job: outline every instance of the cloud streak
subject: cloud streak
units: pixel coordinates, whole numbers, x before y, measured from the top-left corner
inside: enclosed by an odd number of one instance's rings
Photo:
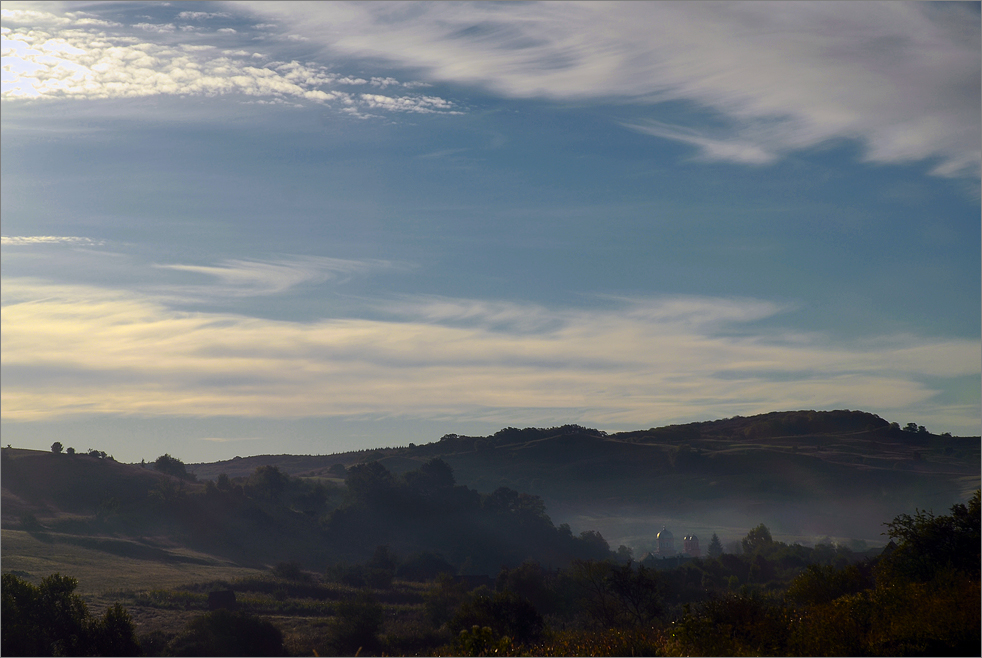
[[[685,100],[717,112],[727,123],[722,135],[691,135],[684,126],[641,129],[649,134],[690,143],[707,159],[759,164],[795,150],[839,139],[857,139],[865,145],[865,159],[885,164],[933,159],[935,175],[978,175],[980,158],[980,32],[977,6],[902,2],[793,2],[522,3],[439,3],[412,5],[384,3],[283,3],[248,3],[250,11],[289,26],[334,53],[376,58],[424,72],[429,79],[480,85],[508,97],[565,100],[612,100],[653,105],[666,100]]]
[[[689,297],[625,300],[602,312],[436,298],[408,299],[391,306],[392,319],[343,318],[304,323],[268,320],[231,314],[179,312],[135,293],[81,286],[53,285],[4,277],[2,415],[6,421],[27,421],[93,414],[152,416],[329,417],[498,418],[512,422],[562,418],[607,426],[650,426],[665,422],[796,408],[855,407],[906,411],[930,400],[938,391],[922,383],[925,377],[952,378],[979,374],[980,347],[977,341],[933,340],[909,336],[879,337],[855,348],[830,347],[820,336],[790,332],[748,332],[753,321],[774,315],[780,309],[764,301]],[[950,423],[968,427],[978,423],[977,409],[954,410]]]
[[[11,247],[19,247],[58,244],[72,244],[86,246],[96,246],[104,244],[104,241],[91,239],[86,237],[68,236],[0,236],[0,245]]]
[[[368,81],[340,75],[318,64],[273,60],[267,54],[219,47],[238,34],[232,27],[205,33],[197,26],[176,26],[172,23],[138,23],[127,28],[117,23],[87,18],[74,14],[59,15],[33,10],[4,10],[2,34],[3,75],[0,96],[8,101],[67,99],[118,99],[159,95],[210,96],[237,94],[270,102],[319,103],[358,117],[371,116],[370,111],[430,114],[460,114],[451,101],[430,95],[413,94],[355,93],[343,88],[366,84],[380,91],[389,88],[409,89],[417,85],[383,77]],[[190,27],[200,43],[170,44],[174,32],[188,32],[183,28]],[[216,13],[184,12],[179,15],[194,22],[225,15]]]
[[[347,278],[353,275],[381,269],[390,269],[397,266],[389,261],[361,261],[324,257],[293,257],[274,261],[263,261],[232,259],[213,266],[174,264],[155,265],[160,269],[202,275],[219,283],[189,286],[167,286],[167,290],[173,294],[197,296],[223,296],[246,297],[278,294],[304,284],[315,284],[338,278]]]

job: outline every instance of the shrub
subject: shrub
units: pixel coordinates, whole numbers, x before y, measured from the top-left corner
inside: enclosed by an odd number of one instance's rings
[[[788,638],[788,611],[782,606],[775,605],[756,594],[739,594],[713,598],[697,606],[695,610],[686,610],[681,619],[673,624],[672,637],[682,652],[706,655],[785,655]]]
[[[274,575],[280,578],[296,581],[302,581],[306,582],[311,580],[310,575],[303,572],[301,564],[293,559],[289,561],[278,563],[272,570]]]
[[[356,598],[339,603],[330,641],[331,647],[336,653],[332,655],[353,655],[357,653],[371,653],[377,651],[380,647],[378,635],[381,629],[383,618],[383,610],[376,600],[367,593],[362,593]]]
[[[816,605],[829,603],[842,596],[860,592],[873,586],[872,578],[857,565],[851,565],[841,570],[829,565],[809,565],[804,572],[794,579],[788,588],[786,594],[789,599],[800,604]]]
[[[464,601],[448,623],[448,627],[456,636],[466,629],[490,627],[497,637],[506,635],[521,643],[528,643],[539,639],[544,629],[544,619],[529,601],[509,591],[505,591],[489,596],[485,594],[477,594]]]
[[[185,464],[179,459],[173,457],[168,454],[165,454],[158,457],[154,463],[154,469],[162,473],[183,479],[191,480],[195,480],[195,476],[187,472]]]
[[[38,587],[11,574],[2,574],[2,645],[0,651],[3,655],[79,655],[132,656],[141,655],[141,650],[135,639],[133,626],[128,612],[118,603],[110,607],[101,619],[92,619],[85,603],[74,591],[77,586],[77,579],[54,574],[44,578]]]
[[[936,516],[929,512],[917,511],[913,517],[903,513],[887,524],[889,537],[900,540],[900,545],[882,560],[878,576],[888,580],[902,579],[926,582],[945,569],[956,569],[978,577],[980,570],[980,497],[980,491],[976,490],[968,505],[958,504],[952,506],[950,515]]]
[[[227,610],[217,610],[198,617],[189,623],[185,632],[174,640],[169,647],[171,655],[176,656],[285,656],[282,633],[271,622],[240,612],[231,612]]]
[[[439,627],[452,618],[454,612],[467,597],[468,588],[465,583],[457,581],[447,573],[443,573],[438,576],[436,584],[429,589],[424,595],[424,605],[427,615],[435,626]]]
[[[396,573],[400,578],[419,581],[437,580],[440,574],[453,574],[456,569],[440,555],[428,552],[422,552],[412,556],[399,566]]]
[[[497,636],[489,626],[482,627],[475,625],[469,630],[465,629],[461,630],[456,639],[454,645],[455,653],[462,656],[477,656],[510,655],[511,639],[506,636]]]

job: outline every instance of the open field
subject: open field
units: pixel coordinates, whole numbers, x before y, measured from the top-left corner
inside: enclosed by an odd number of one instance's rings
[[[78,537],[57,533],[2,529],[3,570],[35,583],[55,572],[78,579],[77,591],[87,603],[92,614],[98,616],[114,603],[121,602],[131,615],[137,636],[159,635],[163,638],[171,638],[182,632],[190,621],[208,611],[208,592],[219,589],[235,590],[238,609],[270,620],[283,632],[285,646],[291,655],[312,655],[325,650],[338,602],[355,597],[362,589],[334,583],[321,583],[315,575],[308,575],[310,584],[299,585],[272,577],[269,570],[238,567],[224,560],[186,549],[174,548],[166,550],[166,557],[151,559],[120,555],[122,546],[153,548],[149,545],[108,538]],[[423,595],[427,584],[397,580],[386,590],[370,590],[384,611],[383,632],[413,626],[423,612]],[[92,547],[80,546],[91,541]]]
[[[14,573],[35,583],[48,574],[59,572],[79,579],[79,592],[85,596],[102,596],[117,591],[168,588],[194,581],[225,580],[253,576],[261,572],[255,569],[239,567],[227,561],[183,548],[161,549],[134,541],[110,538],[82,537],[50,532],[30,532],[6,528],[2,531],[2,555],[3,571]],[[122,554],[128,550],[135,555],[143,550],[159,552],[163,556],[154,560]]]

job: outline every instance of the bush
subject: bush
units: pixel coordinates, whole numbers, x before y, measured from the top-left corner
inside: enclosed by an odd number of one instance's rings
[[[882,560],[877,576],[887,580],[901,579],[927,582],[946,569],[955,569],[978,577],[980,572],[980,520],[980,491],[976,490],[968,505],[958,504],[952,506],[950,515],[936,516],[929,512],[916,511],[914,516],[901,514],[887,525],[887,533],[891,538],[900,540],[900,545]]]
[[[542,614],[549,614],[557,611],[559,607],[559,597],[547,579],[547,573],[537,562],[527,561],[515,569],[504,568],[496,578],[495,587],[496,591],[510,591],[527,600]]]
[[[544,629],[544,620],[532,604],[525,599],[511,592],[497,592],[492,597],[485,594],[477,594],[464,601],[448,623],[448,629],[457,636],[463,631],[469,631],[475,627],[481,628],[488,627],[493,631],[496,637],[507,636],[520,643],[528,643],[539,639]]]
[[[158,457],[154,463],[154,469],[162,473],[183,479],[194,481],[196,479],[194,475],[187,472],[185,464],[179,459],[173,457],[168,454],[165,454]]]
[[[490,627],[482,627],[475,625],[469,630],[461,630],[454,643],[455,654],[463,656],[478,656],[511,655],[511,639],[506,636],[502,637],[495,634]]]
[[[571,574],[579,589],[585,610],[599,628],[622,628],[650,624],[662,611],[661,583],[653,570],[640,565],[635,569],[630,564],[616,565],[606,561],[577,561],[573,563]]]
[[[649,656],[668,655],[665,639],[660,631],[650,628],[636,628],[634,629],[607,629],[590,631],[574,630],[566,630],[555,632],[546,640],[534,646],[530,654],[537,656]]]
[[[681,619],[673,624],[672,639],[677,643],[677,647],[683,654],[716,655],[785,655],[788,641],[788,612],[783,606],[775,605],[756,594],[740,594],[713,598],[697,606],[695,610],[686,610]]]
[[[857,565],[851,565],[840,570],[830,565],[809,565],[804,572],[794,579],[788,588],[786,595],[788,599],[800,604],[817,605],[829,603],[842,596],[857,593],[872,587],[873,581],[866,572]]]
[[[227,610],[216,610],[196,618],[189,623],[185,632],[174,640],[170,646],[170,653],[175,656],[285,656],[282,633],[271,622],[240,612],[231,612]]]
[[[335,655],[354,655],[358,653],[364,654],[376,652],[381,647],[378,635],[381,629],[383,618],[382,608],[371,595],[364,593],[355,598],[339,603],[334,626],[331,633],[330,643]]]
[[[424,552],[413,555],[397,568],[396,574],[401,578],[418,581],[428,581],[437,579],[442,574],[451,574],[455,573],[455,568],[440,555],[424,551]]]
[[[452,618],[454,612],[468,596],[468,587],[465,583],[456,581],[449,573],[443,573],[438,576],[435,584],[424,595],[424,606],[428,617],[435,626],[439,627]]]
[[[54,574],[44,578],[38,587],[11,574],[2,574],[2,644],[0,651],[3,655],[38,656],[73,655],[136,656],[142,653],[135,639],[133,626],[128,612],[118,603],[109,608],[101,619],[92,619],[85,603],[74,591],[77,586],[77,579]]]
[[[294,560],[284,562],[280,562],[272,570],[275,576],[288,580],[307,582],[311,580],[310,575],[303,572],[301,564]]]

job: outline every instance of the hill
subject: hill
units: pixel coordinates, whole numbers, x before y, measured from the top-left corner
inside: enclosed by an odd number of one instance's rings
[[[580,554],[625,544],[639,557],[654,547],[655,534],[665,525],[677,535],[718,536],[727,544],[763,522],[778,540],[808,544],[833,540],[859,548],[882,543],[883,521],[918,508],[940,510],[969,497],[980,482],[980,439],[934,435],[914,427],[907,431],[867,412],[783,412],[611,434],[575,425],[550,428],[506,428],[483,438],[450,434],[432,443],[323,456],[266,455],[188,466],[189,478],[157,472],[148,465],[123,465],[101,455],[71,455],[4,448],[2,515],[5,569],[15,543],[21,553],[65,551],[147,562],[172,571],[207,565],[260,569],[291,559],[318,570],[338,560],[365,561],[377,545],[388,544],[403,557],[422,551],[442,553],[455,567],[487,572],[528,556],[558,564]],[[422,487],[435,460],[449,466],[438,491]],[[373,483],[359,493],[344,485],[356,472]],[[597,530],[607,542],[587,532]]]
[[[182,564],[268,568],[279,563],[296,562],[320,572],[339,563],[367,561],[381,546],[403,558],[416,558],[424,571],[438,565],[453,573],[495,575],[502,565],[518,566],[525,558],[560,567],[575,559],[610,557],[610,549],[602,537],[589,531],[575,535],[569,526],[555,527],[539,498],[504,487],[485,495],[456,483],[450,466],[436,458],[402,474],[393,474],[377,462],[352,466],[346,473],[346,490],[318,478],[293,478],[273,466],[260,466],[246,478],[219,477],[217,482],[195,482],[179,461],[167,456],[153,465],[181,475],[153,472],[146,466],[119,464],[104,456],[2,449],[3,490],[3,568],[35,575],[41,565],[30,554],[60,555],[48,569],[76,572],[80,564],[98,556],[145,561],[147,579],[162,565]]]
[[[912,426],[904,429],[873,414],[849,410],[779,412],[611,434],[575,425],[550,428],[505,428],[491,436],[475,437],[449,434],[432,443],[319,456],[267,455],[189,466],[201,479],[248,474],[259,465],[275,465],[294,476],[332,478],[331,467],[378,461],[395,474],[405,472],[436,456],[452,466],[457,481],[485,493],[504,486],[541,496],[555,521],[598,530],[614,545],[625,543],[642,551],[648,549],[663,524],[686,533],[737,537],[762,521],[784,539],[808,542],[827,537],[879,542],[883,520],[916,509],[943,509],[970,496],[980,481],[980,438],[935,435]]]

